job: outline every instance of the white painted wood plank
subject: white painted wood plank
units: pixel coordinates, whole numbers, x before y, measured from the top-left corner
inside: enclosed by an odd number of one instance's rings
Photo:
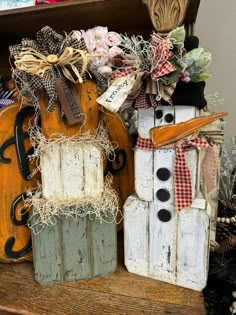
[[[63,190],[61,178],[61,167],[60,150],[60,146],[57,144],[51,144],[46,150],[41,153],[40,158],[40,163],[42,183],[42,190],[43,196],[47,199],[61,198],[63,194]]]
[[[191,173],[194,200],[191,208],[177,212],[175,206],[173,172],[174,164],[175,150],[167,149],[159,149],[154,151],[153,156],[153,164],[152,169],[147,170],[151,163],[151,156],[146,151],[142,151],[142,155],[136,155],[135,160],[135,176],[144,179],[144,173],[149,179],[153,176],[153,183],[150,179],[148,188],[153,184],[153,194],[154,198],[152,202],[145,202],[140,200],[135,195],[128,198],[125,208],[124,228],[125,232],[125,263],[128,270],[132,272],[196,290],[202,290],[206,283],[208,263],[209,223],[209,217],[206,211],[206,202],[199,190],[198,169],[199,169],[198,154],[197,150],[191,150],[185,153],[187,163]],[[171,106],[161,106],[156,109],[161,111],[162,118],[155,118],[155,126],[167,124],[165,117],[169,114],[169,119],[173,115],[173,120],[168,123],[176,123],[188,120],[199,114],[195,107],[187,106],[169,107]],[[157,178],[156,171],[160,168],[167,168],[171,173],[171,177],[166,181]],[[156,191],[160,189],[166,189],[170,194],[169,200],[162,202],[156,198]],[[160,221],[158,217],[158,213],[161,209],[165,209],[171,212],[171,219],[167,222]],[[144,117],[139,117],[142,127],[142,134],[145,135],[146,126]],[[144,190],[140,183],[135,189],[139,191],[138,195],[141,195]],[[140,176],[136,168],[143,165],[142,176]]]
[[[190,208],[181,210],[178,214],[177,254],[176,284],[185,287],[199,291],[205,287],[207,278],[208,258],[209,226],[209,218],[205,210],[206,209],[206,202],[200,193],[199,187],[200,169],[199,154],[197,150],[191,150],[186,152],[185,153],[185,158],[191,174],[192,189],[193,197],[193,203]],[[175,109],[175,122],[177,123],[188,120],[198,115],[198,111],[194,107],[188,106],[181,106]],[[198,207],[194,208],[194,206],[199,206],[204,210],[200,210]]]
[[[175,123],[174,122],[174,117],[175,113],[174,106],[158,106],[156,109],[156,111],[161,111],[162,113],[162,117],[160,118],[155,117],[155,126],[167,125]],[[167,115],[169,114],[173,115],[173,121],[168,122],[167,120],[166,122],[166,115]]]
[[[63,193],[62,197],[67,200],[70,199],[76,199],[84,197],[84,167],[83,148],[78,144],[72,144],[69,146],[63,146],[61,149],[61,176],[63,189]]]
[[[177,223],[174,205],[174,182],[173,169],[175,154],[175,149],[159,149],[154,151],[154,202],[151,208],[150,219],[150,275],[160,280],[175,283],[176,261],[176,243]],[[163,202],[157,199],[156,193],[159,189],[165,189],[170,193],[170,197],[167,201]],[[161,209],[165,209],[171,213],[171,219],[167,222],[160,221],[158,217],[158,213]],[[157,177],[156,172],[161,168],[169,169],[170,175],[169,179],[164,181]]]
[[[175,106],[175,123],[178,123],[186,121],[195,117],[196,117],[196,107],[192,106]]]
[[[170,199],[162,204],[166,206],[171,205],[173,206],[174,202],[174,168],[175,150],[173,149],[159,149],[154,151],[154,175],[153,173],[154,179],[154,201],[157,203],[162,203],[157,199],[156,194],[156,192],[160,189],[166,189],[170,194]],[[170,177],[168,180],[164,181],[158,178],[156,172],[162,168],[166,168],[170,173]]]
[[[136,193],[141,200],[148,201],[152,201],[153,199],[153,151],[151,150],[144,150],[136,149],[135,152],[135,189]]]
[[[170,283],[175,284],[176,276],[176,240],[177,226],[176,213],[174,207],[169,205],[167,208],[171,212],[172,216],[170,222],[163,222],[159,220],[158,215],[159,210],[163,209],[163,205],[151,203],[150,208],[150,224],[149,228],[150,232],[150,252],[149,256],[150,262],[150,271],[149,276],[156,279]]]
[[[205,199],[199,198],[195,198],[193,201],[192,206],[191,204],[191,208],[195,208],[203,210],[206,210],[207,208],[207,203]]]
[[[179,230],[178,236],[177,257],[178,257],[177,264],[177,279],[176,284],[185,287],[200,291],[205,287],[207,279],[209,247],[209,217],[206,212],[207,211],[196,209],[187,209],[182,211],[178,214],[179,218],[178,228]]]
[[[150,139],[150,130],[153,126],[154,128],[154,109],[152,108],[144,109],[140,108],[142,109],[138,109],[138,132],[139,136],[143,138]]]
[[[102,194],[103,190],[103,165],[102,154],[101,150],[93,145],[87,144],[83,145],[84,161],[84,180],[85,184],[84,189],[85,196],[90,196],[94,197],[99,196]]]
[[[146,276],[149,274],[149,242],[148,238],[149,222],[149,202],[142,201],[135,195],[131,195],[126,201],[124,205],[124,241],[125,263],[127,270],[130,272]]]
[[[148,201],[153,201],[153,151],[149,150],[144,150],[136,149],[135,152],[135,190],[138,196],[141,200]],[[139,136],[143,138],[150,139],[150,130],[154,125],[154,111],[153,107],[148,109],[138,109],[138,130]]]

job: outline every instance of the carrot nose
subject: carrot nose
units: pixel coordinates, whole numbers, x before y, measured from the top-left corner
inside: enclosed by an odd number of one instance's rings
[[[195,118],[193,118],[187,121],[176,124],[170,125],[159,126],[157,127],[151,128],[150,133],[151,133],[151,137],[154,147],[158,148],[159,147],[169,144],[173,143],[196,132],[202,128],[220,118],[222,118],[228,115],[228,113],[226,112],[222,112],[220,113],[214,114],[207,116],[203,116]]]

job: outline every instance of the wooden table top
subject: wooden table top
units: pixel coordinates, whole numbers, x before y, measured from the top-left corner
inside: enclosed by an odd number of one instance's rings
[[[122,262],[122,255],[120,255],[120,260],[116,272],[112,275],[86,280],[44,286],[40,286],[34,279],[33,264],[29,262],[14,264],[0,264],[0,314],[5,314],[4,310],[15,314],[34,315],[57,314],[62,315],[123,315],[156,314],[160,315],[164,314],[183,315],[206,315],[202,293],[169,284],[133,274],[128,273]]]

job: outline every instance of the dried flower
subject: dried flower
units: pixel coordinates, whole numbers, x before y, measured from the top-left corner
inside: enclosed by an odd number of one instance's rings
[[[117,46],[114,46],[110,48],[109,51],[109,58],[112,59],[119,55],[121,55],[123,53],[122,49]]]
[[[97,71],[102,75],[106,77],[109,77],[112,73],[112,68],[109,66],[102,66],[98,68]]]
[[[94,36],[96,41],[106,41],[108,36],[108,28],[106,27],[98,26],[93,28]]]
[[[108,32],[107,37],[107,44],[110,46],[118,46],[120,45],[122,40],[120,35],[118,33],[114,32],[110,31],[112,32]]]
[[[89,29],[86,31],[81,30],[83,31],[81,31],[82,37],[83,37],[87,48],[89,53],[92,53],[94,51],[96,47],[96,43],[95,36],[93,29]]]
[[[102,48],[108,51],[109,50],[109,46],[107,45],[106,41],[100,40],[98,41],[96,41],[96,49],[101,48]]]
[[[94,51],[94,57],[92,59],[92,66],[94,66],[98,68],[99,67],[103,66],[107,63],[109,59],[108,52],[106,49],[102,48],[99,48]]]

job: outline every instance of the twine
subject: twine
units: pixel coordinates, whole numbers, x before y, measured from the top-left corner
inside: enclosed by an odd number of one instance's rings
[[[30,160],[34,159],[36,164],[35,168],[29,176],[28,179],[30,179],[39,171],[41,171],[39,160],[42,153],[49,151],[52,146],[57,146],[60,148],[65,148],[69,149],[72,145],[80,145],[81,149],[85,147],[85,145],[92,145],[101,150],[106,154],[102,157],[104,158],[105,156],[112,162],[115,158],[115,151],[118,147],[118,143],[110,141],[106,127],[102,123],[101,122],[93,135],[89,134],[89,132],[80,133],[82,126],[76,135],[69,137],[65,136],[59,133],[55,133],[51,134],[50,138],[46,138],[41,132],[40,128],[29,128],[29,135],[31,144],[34,149],[34,153],[28,157]]]
[[[115,190],[111,187],[112,181],[112,176],[107,176],[104,185],[104,191],[100,197],[85,196],[85,197],[67,200],[61,200],[57,198],[48,200],[43,197],[41,185],[35,192],[31,190],[27,192],[27,197],[24,201],[24,208],[28,209],[32,208],[31,216],[28,225],[32,230],[34,234],[40,233],[45,227],[57,225],[57,219],[66,218],[71,218],[75,220],[88,216],[89,220],[99,220],[101,224],[102,222],[110,223],[115,222],[118,212],[120,212],[119,207],[119,199]]]
[[[67,217],[71,217],[75,220],[80,217],[88,216],[92,220],[98,220],[101,222],[114,222],[119,211],[118,197],[116,191],[111,186],[113,177],[108,175],[105,180],[104,187],[102,194],[99,196],[84,195],[77,198],[64,199],[56,197],[45,198],[42,191],[42,187],[39,183],[37,189],[27,191],[27,197],[24,201],[24,205],[20,211],[24,208],[29,209],[33,209],[28,224],[35,234],[39,233],[43,229],[47,226],[52,226],[56,224],[58,218]],[[80,131],[75,135],[71,137],[67,137],[63,135],[55,133],[48,139],[40,132],[40,128],[31,128],[29,132],[31,143],[34,148],[34,153],[30,157],[30,159],[36,159],[36,167],[30,176],[31,177],[38,171],[40,171],[40,157],[44,152],[48,152],[51,148],[56,146],[59,149],[68,149],[69,152],[71,145],[77,145],[83,148],[89,144],[90,144],[106,153],[102,156],[107,156],[108,159],[115,158],[115,149],[117,148],[117,144],[109,140],[107,129],[101,122],[93,136],[87,132],[81,134]]]
[[[82,77],[85,72],[87,68],[88,63],[88,59],[87,52],[83,50],[77,49],[70,47],[66,47],[62,54],[60,56],[52,54],[47,56],[45,56],[36,50],[30,47],[23,47],[21,52],[15,56],[15,62],[16,69],[27,72],[32,75],[36,75],[42,78],[47,70],[51,70],[55,66],[60,68],[65,77],[74,83],[82,83],[83,81]],[[81,61],[82,61],[82,67],[80,73],[74,65]],[[74,76],[73,77],[68,69],[68,65],[72,71]],[[13,73],[15,71],[13,68]]]

